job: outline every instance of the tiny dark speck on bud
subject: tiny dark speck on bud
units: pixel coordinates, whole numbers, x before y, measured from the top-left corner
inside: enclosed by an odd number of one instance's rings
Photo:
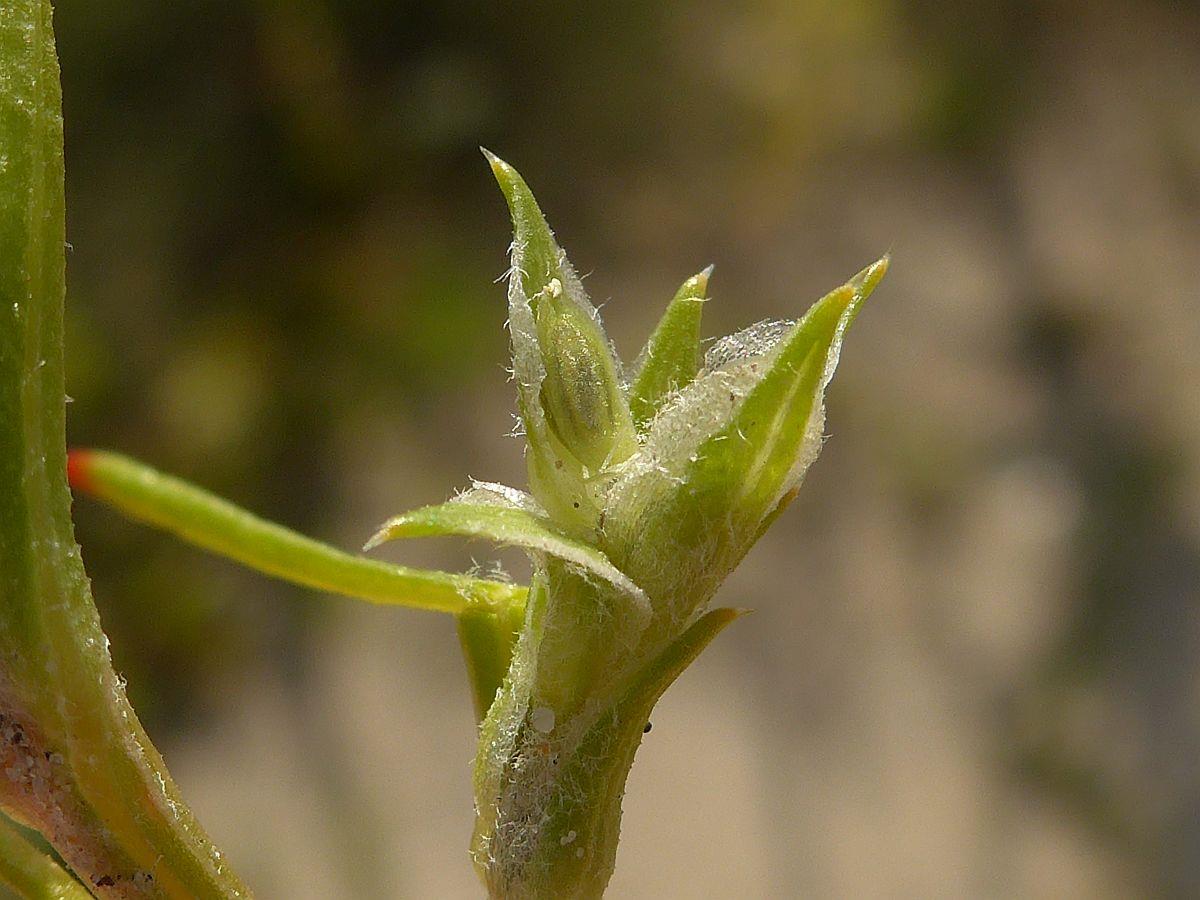
[[[647,722],[643,729],[643,733],[649,733],[652,729],[652,722]]]

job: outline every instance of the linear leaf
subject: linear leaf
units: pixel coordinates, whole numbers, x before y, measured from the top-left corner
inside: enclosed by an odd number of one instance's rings
[[[657,702],[665,691],[723,629],[748,611],[731,608],[719,608],[705,613],[643,670],[627,690],[617,706],[619,720],[626,726],[641,731],[643,724]]]
[[[186,541],[267,574],[304,586],[379,603],[459,614],[473,596],[504,605],[522,602],[524,590],[512,585],[443,572],[414,569],[352,555],[261,518],[202,489],[119,454],[90,450],[73,450],[68,465],[73,487],[107,502],[130,517],[171,532]]]
[[[457,616],[457,630],[472,691],[472,697],[477,721],[483,721],[510,668],[514,647],[524,619],[524,607],[514,605],[507,608],[500,608],[493,604],[471,604]]]
[[[522,618],[526,588],[462,575],[416,570],[346,553],[260,518],[201,489],[123,456],[102,451],[74,450],[67,456],[71,487],[105,501],[134,519],[167,530],[188,542],[294,584],[384,604],[393,604],[455,613],[478,718],[483,716],[508,666],[513,640]],[[477,484],[473,490],[514,504],[532,499],[501,485]]]

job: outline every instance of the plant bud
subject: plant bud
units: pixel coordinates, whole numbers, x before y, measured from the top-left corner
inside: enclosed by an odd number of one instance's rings
[[[559,279],[553,279],[536,299],[535,306],[538,339],[545,372],[539,397],[548,424],[558,441],[592,473],[629,456],[636,448],[632,425],[616,375],[610,352],[598,327],[583,310],[565,298]]]

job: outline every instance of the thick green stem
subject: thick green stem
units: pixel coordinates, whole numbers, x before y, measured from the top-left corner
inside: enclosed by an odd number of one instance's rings
[[[546,632],[545,607],[553,602],[540,583],[534,582],[526,625],[508,677],[482,728],[475,778],[477,816],[471,855],[492,897],[504,900],[555,898],[600,898],[614,869],[625,783],[651,711],[661,695],[739,611],[723,608],[707,613],[622,685],[609,700],[561,717],[543,704],[536,687],[539,650]]]
[[[53,39],[51,4],[45,0],[8,0],[0,10],[0,343],[0,703],[4,737],[0,745],[0,805],[42,832],[96,895],[118,897],[228,898],[249,896],[190,813],[126,699],[122,683],[113,668],[72,529],[66,471],[62,333],[65,272],[61,94]]]
[[[50,856],[32,843],[6,817],[0,817],[0,883],[8,887],[24,900],[90,900],[91,894]]]

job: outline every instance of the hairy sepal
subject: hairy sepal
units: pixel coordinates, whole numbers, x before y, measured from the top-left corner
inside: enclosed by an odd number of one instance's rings
[[[712,593],[757,537],[763,524],[793,492],[820,450],[824,417],[823,395],[836,367],[845,331],[888,267],[885,257],[813,305],[797,324],[770,327],[758,354],[721,357],[717,368],[706,370],[662,409],[651,424],[641,452],[629,464],[610,492],[605,547],[612,559],[651,595],[658,611],[653,633],[658,640],[676,631]]]
[[[698,372],[700,360],[700,332],[702,313],[709,277],[712,270],[711,266],[685,281],[674,296],[638,358],[636,373],[631,382],[629,405],[636,426],[642,428],[653,418],[667,397],[690,384]]]
[[[559,559],[586,577],[592,576],[610,584],[630,600],[632,614],[647,619],[650,614],[649,602],[644,592],[597,548],[561,532],[551,520],[528,510],[456,499],[447,503],[423,508],[399,515],[385,523],[365,546],[371,549],[385,542],[401,538],[443,535],[454,535],[486,539],[501,545],[516,547],[528,552],[536,563],[542,564],[547,556]]]
[[[508,290],[510,332],[519,409],[527,445],[527,462],[532,492],[554,519],[571,527],[594,528],[600,515],[600,470],[629,456],[636,447],[636,437],[622,382],[620,365],[597,314],[564,252],[560,249],[530,189],[513,167],[484,150],[511,211],[514,232]],[[597,429],[580,428],[578,422],[595,421]],[[577,376],[586,371],[590,380],[585,386]],[[554,339],[566,335],[569,341]]]

